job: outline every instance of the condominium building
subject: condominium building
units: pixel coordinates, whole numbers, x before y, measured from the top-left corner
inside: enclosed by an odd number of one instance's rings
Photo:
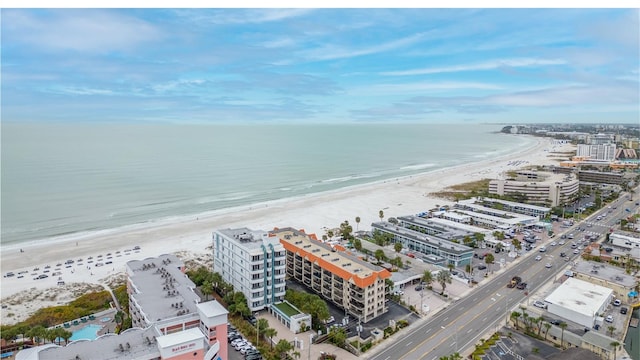
[[[21,351],[16,356],[17,360],[94,359],[98,360],[123,359],[156,360],[180,360],[185,359],[208,360],[227,360],[227,310],[215,300],[201,303],[198,295],[194,292],[195,284],[184,275],[185,268],[183,262],[173,255],[162,255],[156,258],[129,261],[126,266],[130,316],[132,320],[132,328],[118,334],[105,334],[93,340],[75,340],[64,346],[49,344]]]
[[[578,173],[578,177],[581,182],[601,183],[610,184],[616,184],[618,185],[623,183],[623,173],[619,172],[599,171],[595,171],[580,170]]]
[[[286,250],[287,274],[324,298],[334,303],[356,318],[365,323],[387,312],[385,297],[385,279],[389,279],[392,275],[387,270],[373,265],[321,241],[317,240],[314,235],[308,235],[301,231],[290,228],[275,229],[269,232],[278,238]]]
[[[605,144],[590,145],[580,144],[578,145],[576,155],[578,156],[589,157],[593,160],[609,161],[613,161],[615,159],[616,151],[616,144],[607,143]]]
[[[490,181],[489,186],[489,193],[499,195],[512,194],[521,194],[526,196],[527,202],[537,204],[543,204],[553,207],[565,203],[579,192],[579,180],[572,174],[558,174],[547,172],[520,171],[515,173],[514,177],[511,176],[507,179],[495,179]]]
[[[464,208],[466,205],[471,204],[479,206],[489,209],[493,209],[505,212],[512,212],[518,214],[543,218],[549,214],[551,210],[550,208],[541,206],[516,202],[493,198],[476,198],[478,197],[457,202],[454,207],[459,208]],[[475,209],[481,209],[480,207]]]
[[[392,243],[400,242],[405,249],[423,254],[422,259],[437,265],[445,266],[451,264],[457,267],[466,265],[471,263],[474,248],[435,236],[429,235],[419,231],[386,222],[376,222],[371,225],[373,230],[393,235]],[[435,254],[435,257],[430,256]]]
[[[264,231],[256,231],[245,228],[216,230],[213,234],[213,245],[214,271],[219,273],[225,281],[233,285],[234,289],[243,293],[247,300],[249,309],[253,312],[264,309],[271,304],[283,302],[285,293],[286,259],[284,247],[280,243],[278,238]]]

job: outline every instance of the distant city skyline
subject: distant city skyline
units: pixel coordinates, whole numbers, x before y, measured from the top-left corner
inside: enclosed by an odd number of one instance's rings
[[[419,122],[424,123],[632,123],[640,121],[640,25],[638,9],[2,9],[2,121],[84,121],[200,123],[251,123],[256,122],[289,123]]]

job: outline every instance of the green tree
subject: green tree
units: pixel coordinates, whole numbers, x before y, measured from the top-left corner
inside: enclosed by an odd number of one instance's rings
[[[361,222],[361,218],[358,216],[356,216],[355,220],[357,227],[356,231],[357,230],[358,231],[360,220]]]
[[[333,230],[329,230],[328,229],[327,234],[330,240],[331,239],[332,239],[334,235],[334,234]]]
[[[269,327],[264,330],[264,335],[268,337],[270,340],[271,347],[273,348],[273,337],[277,335],[277,330],[274,329]]]
[[[564,332],[568,325],[566,322],[561,322],[559,325],[562,331],[561,334],[561,347],[564,348]]]
[[[519,329],[519,324],[518,320],[522,315],[520,312],[514,311],[510,314],[510,318],[514,321],[516,329]]]
[[[279,355],[280,359],[284,359],[286,358],[286,354],[293,348],[289,341],[285,340],[286,339],[281,339],[276,345],[275,349],[277,354]]]
[[[612,351],[614,355],[614,360],[616,360],[618,347],[622,344],[617,341],[614,341],[609,344],[612,346]]]
[[[402,246],[403,247],[401,242],[396,242],[394,245],[394,250],[398,253],[402,250]]]
[[[609,336],[613,336],[614,331],[615,333],[616,327],[611,325],[607,327],[607,328],[609,335]]]
[[[498,240],[503,240],[505,239],[505,235],[504,232],[495,230],[492,234]]]
[[[386,259],[386,257],[383,250],[381,249],[377,249],[374,254],[374,256],[378,262],[379,263],[384,259]]]
[[[477,245],[482,245],[482,244],[485,240],[485,236],[483,233],[477,232],[473,234],[474,237]]]
[[[503,247],[503,244],[501,243],[497,243],[496,246],[497,251],[500,251],[498,252],[502,251]]]
[[[512,243],[517,250],[521,250],[522,249],[522,245],[519,239],[515,238],[512,241]]]
[[[343,239],[344,239],[348,241],[352,239],[353,238],[352,233],[352,227],[346,219],[344,222],[340,224],[340,233]]]
[[[465,272],[470,276],[471,276],[473,268],[471,264],[466,264],[465,268]]]
[[[547,340],[547,336],[549,329],[553,326],[549,323],[547,322],[542,325],[545,327],[545,341]]]
[[[434,281],[433,275],[430,270],[425,270],[423,273],[421,280],[425,283],[427,287],[431,287],[432,282]]]
[[[347,336],[346,331],[344,328],[340,327],[333,327],[329,330],[329,334],[328,334],[330,342],[331,342],[337,346],[341,347],[344,346]]]
[[[360,239],[356,238],[353,241],[353,245],[354,247],[357,251],[361,251],[362,249],[362,244]]]
[[[379,210],[378,217],[379,215],[380,221],[382,221],[384,217],[384,214],[383,210]]]
[[[451,284],[452,282],[451,273],[449,272],[443,271],[439,271],[436,277],[437,281],[437,282],[441,285],[442,289],[441,295],[445,294],[446,284]]]
[[[488,266],[489,267],[494,263],[495,259],[493,255],[493,254],[490,253],[486,255],[484,261],[485,259],[485,262]]]
[[[208,280],[206,280],[202,285],[200,289],[200,290],[205,297],[205,301],[208,301],[209,299],[209,295],[212,295],[214,291],[214,289],[212,283]]]

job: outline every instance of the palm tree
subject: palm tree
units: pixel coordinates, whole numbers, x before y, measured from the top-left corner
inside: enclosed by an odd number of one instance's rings
[[[203,295],[205,295],[205,301],[209,301],[208,300],[209,295],[212,295],[214,291],[213,286],[211,282],[207,280],[205,280],[200,289]]]
[[[469,276],[473,273],[472,272],[473,269],[471,264],[466,264],[465,269],[465,271]]]
[[[521,316],[523,314],[519,313],[521,312],[513,311],[510,316],[511,319],[514,320],[516,329],[520,328],[519,327],[518,320]]]
[[[327,233],[327,235],[330,239],[333,238],[334,234],[333,230],[328,230]]]
[[[396,242],[394,245],[394,249],[396,252],[400,252],[402,250],[402,246],[403,247],[401,242]]]
[[[452,283],[451,274],[450,272],[441,271],[436,275],[437,282],[441,285],[442,289],[441,295],[445,294],[446,284],[450,284]]]
[[[269,327],[263,331],[264,335],[270,339],[270,345],[272,349],[273,347],[273,340],[272,338],[277,335],[277,330]]]
[[[611,325],[607,327],[607,329],[609,333],[609,334],[611,337],[616,329],[616,327]]]
[[[384,213],[383,210],[379,210],[379,215],[378,215],[381,221],[382,221],[384,217]]]
[[[356,216],[355,220],[357,227],[357,231],[358,231],[360,220],[361,222],[361,218],[358,216]]]
[[[542,325],[545,327],[545,340],[546,342],[548,332],[552,325],[549,323],[547,322]]]
[[[279,355],[281,359],[285,358],[287,352],[289,352],[292,348],[292,347],[288,340],[282,339],[276,344],[276,351]]]
[[[562,321],[559,325],[562,331],[561,336],[561,347],[565,348],[564,347],[564,332],[568,325],[567,323],[563,322]]]
[[[218,294],[220,294],[220,293],[219,289],[221,284],[223,283],[223,279],[220,273],[214,272],[211,277],[211,283]]]
[[[374,256],[378,262],[379,262],[386,257],[383,250],[381,249],[379,249],[375,251]]]
[[[616,360],[617,350],[619,345],[621,345],[622,344],[617,341],[614,341],[609,344],[611,345],[613,350],[612,351],[614,355],[614,360]]]
[[[431,287],[431,283],[434,281],[432,273],[428,270],[425,270],[423,274],[421,279],[426,285],[426,286],[430,288]]]
[[[258,338],[261,333],[262,334],[265,335],[265,330],[270,327],[269,326],[268,320],[265,318],[259,318],[256,323],[257,337]],[[257,338],[257,342],[258,342],[258,340]]]
[[[494,263],[495,259],[493,255],[493,254],[488,253],[485,258],[485,262],[488,266],[487,272],[488,274],[489,269],[493,263]]]

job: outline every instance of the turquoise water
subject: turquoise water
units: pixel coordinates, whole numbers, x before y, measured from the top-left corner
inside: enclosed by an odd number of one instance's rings
[[[296,125],[221,125],[22,123],[5,123],[1,125],[2,162],[1,241],[5,245],[102,230],[133,224],[292,197],[484,160],[508,154],[533,144],[534,138],[499,134],[500,125],[426,125],[404,124]]]
[[[69,341],[79,340],[81,339],[94,340],[97,336],[98,331],[103,327],[101,325],[90,324],[78,330],[72,332],[72,336]]]

